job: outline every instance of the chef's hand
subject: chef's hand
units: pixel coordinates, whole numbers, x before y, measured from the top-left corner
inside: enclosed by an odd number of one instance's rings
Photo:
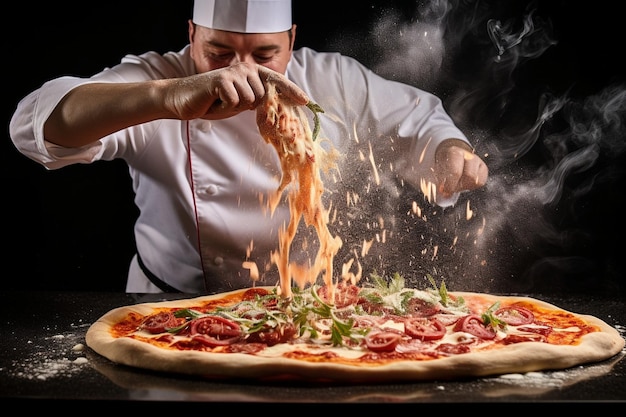
[[[201,118],[213,120],[227,118],[246,110],[254,109],[258,105],[265,94],[265,82],[273,82],[282,95],[290,99],[297,105],[306,105],[310,98],[295,84],[287,79],[284,75],[260,65],[247,63],[239,63],[234,65],[177,80],[167,88],[165,102],[171,117],[186,120]]]
[[[458,139],[448,139],[441,143],[438,147],[435,154],[435,174],[437,195],[448,198],[454,193],[468,190],[472,190],[481,187],[486,183],[488,175],[488,168],[482,159],[476,155],[468,144]]]
[[[44,138],[49,141],[63,147],[77,147],[89,144],[107,135],[128,127],[160,119],[176,119],[189,120],[197,118],[214,119],[222,119],[256,107],[260,102],[265,93],[265,83],[272,81],[283,95],[297,105],[307,104],[309,100],[306,94],[297,86],[280,73],[255,64],[240,63],[229,67],[187,77],[180,78],[121,83],[96,82],[79,85],[66,94],[59,102],[44,125]]]

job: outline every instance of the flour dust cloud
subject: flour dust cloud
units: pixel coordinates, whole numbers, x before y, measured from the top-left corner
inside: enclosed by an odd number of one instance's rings
[[[439,95],[449,113],[469,138],[490,169],[490,177],[484,189],[463,193],[455,206],[443,209],[430,204],[416,187],[411,186],[398,173],[393,161],[403,149],[390,138],[366,137],[352,138],[350,155],[340,163],[341,176],[333,182],[326,180],[334,210],[333,232],[341,236],[345,244],[335,260],[339,263],[358,258],[365,275],[374,270],[384,274],[401,272],[413,286],[427,286],[427,274],[457,290],[517,292],[550,289],[576,290],[585,289],[619,290],[620,258],[603,236],[616,233],[598,209],[607,204],[609,217],[624,203],[623,193],[612,188],[624,179],[626,88],[622,80],[614,77],[597,88],[584,90],[562,67],[554,68],[550,63],[567,34],[557,8],[539,7],[530,2],[435,1],[415,3],[414,10],[384,7],[374,8],[374,22],[359,35],[346,34],[330,47],[356,57],[384,77],[411,84]],[[369,147],[373,141],[387,141],[384,151],[372,154]],[[598,194],[611,190],[602,203],[598,203]],[[554,73],[545,76],[544,68],[552,68]]]

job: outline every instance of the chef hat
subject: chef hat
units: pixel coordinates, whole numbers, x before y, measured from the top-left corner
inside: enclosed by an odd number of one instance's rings
[[[228,31],[246,33],[273,33],[285,31],[291,28],[292,24],[291,5],[291,0],[195,0],[193,10],[193,22],[204,27]]]

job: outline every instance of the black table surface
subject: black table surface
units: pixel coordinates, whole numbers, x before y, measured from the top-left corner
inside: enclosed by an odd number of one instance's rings
[[[178,298],[182,296],[113,293],[67,292],[9,292],[0,293],[2,325],[0,360],[0,400],[19,402],[24,406],[42,404],[75,404],[86,401],[90,404],[119,404],[161,407],[170,404],[179,407],[185,405],[206,405],[210,403],[229,403],[254,406],[299,404],[340,406],[348,404],[352,407],[377,403],[390,405],[433,405],[438,407],[463,404],[497,405],[562,403],[575,404],[587,403],[596,404],[626,401],[626,363],[623,351],[608,360],[567,369],[452,381],[434,381],[410,383],[372,384],[335,384],[273,383],[235,380],[219,381],[162,374],[116,364],[97,354],[85,345],[85,334],[90,325],[107,311],[124,305]],[[541,299],[570,311],[596,316],[613,326],[624,336],[626,332],[626,309],[624,299],[581,295],[546,296],[534,294],[518,294]]]

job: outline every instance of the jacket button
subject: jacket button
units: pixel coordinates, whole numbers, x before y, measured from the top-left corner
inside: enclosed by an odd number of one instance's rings
[[[206,189],[206,193],[210,195],[214,195],[217,194],[218,190],[217,186],[213,184],[210,184]]]
[[[218,266],[222,265],[224,261],[224,259],[222,257],[218,256],[214,258],[214,264]]]
[[[203,120],[204,121],[200,121],[198,128],[200,131],[205,133],[210,131],[212,126],[211,122]]]

